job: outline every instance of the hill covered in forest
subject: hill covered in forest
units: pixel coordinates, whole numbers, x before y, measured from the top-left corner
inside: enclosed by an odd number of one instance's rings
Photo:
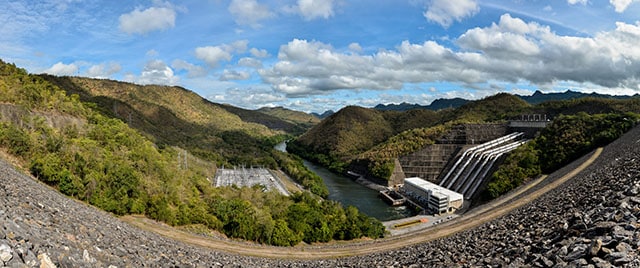
[[[568,90],[564,92],[557,92],[545,93],[538,90],[531,95],[515,95],[530,104],[534,105],[546,102],[553,101],[572,100],[585,98],[617,99],[622,100],[640,97],[640,94],[636,94],[632,96],[624,95],[617,95],[601,94],[593,92],[591,93],[585,93],[576,91]],[[389,110],[398,111],[405,111],[417,109],[424,109],[437,111],[443,109],[454,109],[462,106],[472,101],[461,98],[440,98],[435,100],[430,105],[422,105],[415,103],[413,104],[405,102],[398,104],[391,103],[389,104],[379,104],[372,108],[383,111]]]
[[[469,102],[455,109],[444,109],[436,111],[421,109],[414,109],[406,111],[380,110],[375,108],[347,107],[329,117],[289,144],[290,151],[330,168],[336,172],[343,173],[350,169],[364,170],[376,180],[387,180],[395,168],[394,159],[414,152],[434,143],[453,126],[466,123],[497,123],[519,118],[523,114],[544,114],[551,118],[583,113],[591,115],[600,114],[623,114],[615,120],[623,120],[626,112],[640,113],[640,98],[597,98],[591,97],[562,100],[548,101],[533,105],[525,101],[521,97],[503,93],[479,100]],[[601,127],[598,131],[610,131]],[[600,120],[594,117],[585,120]],[[611,130],[620,135],[619,130]],[[554,132],[546,135],[554,136]]]
[[[14,65],[0,61],[0,152],[28,174],[66,195],[117,215],[140,214],[153,219],[202,233],[222,233],[228,237],[281,246],[293,246],[303,241],[308,243],[360,238],[364,236],[375,238],[384,236],[384,228],[380,222],[361,213],[354,207],[344,207],[339,203],[320,199],[328,194],[320,178],[306,169],[299,158],[274,150],[273,145],[291,134],[284,129],[270,124],[279,120],[264,113],[242,111],[242,116],[228,111],[233,109],[206,101],[190,91],[179,87],[143,86],[107,80],[32,75]],[[247,164],[282,170],[309,190],[286,196],[258,187],[214,187],[211,180],[220,164]],[[285,122],[282,126],[296,124]]]

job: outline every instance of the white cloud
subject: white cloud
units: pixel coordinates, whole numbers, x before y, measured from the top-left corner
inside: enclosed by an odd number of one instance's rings
[[[228,103],[239,107],[243,107],[251,109],[255,109],[257,107],[263,107],[267,106],[272,107],[277,105],[276,103],[282,102],[288,99],[281,93],[276,92],[269,88],[261,87],[251,87],[247,88],[231,87],[221,94],[212,94],[206,98],[214,102],[219,102]]]
[[[190,78],[202,77],[207,75],[207,71],[203,67],[192,64],[184,60],[178,59],[177,59],[172,62],[171,67],[172,67],[176,70],[186,70],[187,72],[187,76]]]
[[[177,85],[179,81],[179,77],[175,76],[173,70],[162,61],[160,60],[149,60],[146,64],[140,76],[136,76],[132,74],[125,75],[125,81],[146,85],[148,84],[161,85]]]
[[[588,0],[567,0],[568,4],[573,5],[580,4],[585,5],[587,4]]]
[[[254,57],[261,58],[265,58],[269,56],[269,54],[267,50],[263,49],[252,48],[251,47],[250,52]]]
[[[476,0],[432,0],[423,15],[430,21],[435,22],[446,28],[452,24],[454,20],[459,22],[464,18],[473,16],[480,10]]]
[[[217,46],[211,46],[199,47],[195,49],[195,54],[196,58],[204,61],[211,67],[217,67],[221,61],[230,61],[232,58],[232,54],[236,52],[243,53],[247,50],[248,44],[248,40],[240,40],[230,44],[224,44]]]
[[[78,72],[79,68],[75,63],[65,64],[61,62],[58,62],[49,68],[43,71],[45,73],[61,76],[70,76],[75,74]]]
[[[86,72],[87,77],[98,78],[109,78],[114,74],[120,72],[122,68],[119,63],[112,62],[110,63],[103,63],[91,66]]]
[[[296,5],[293,9],[298,13],[306,20],[312,20],[320,18],[328,19],[330,17],[334,15],[334,5],[333,0],[298,0]]]
[[[119,29],[124,32],[131,34],[143,34],[157,30],[164,30],[175,26],[176,12],[172,9],[168,7],[151,7],[144,10],[136,9],[128,14],[122,14],[119,18]]]
[[[241,58],[238,62],[238,65],[241,66],[246,67],[261,68],[263,67],[263,65],[261,61],[257,59],[248,57],[243,57],[245,58]]]
[[[231,53],[225,50],[219,46],[208,46],[204,47],[199,47],[195,49],[195,55],[197,58],[202,60],[212,67],[217,67],[220,61],[230,61],[232,57]]]
[[[348,47],[350,51],[358,53],[358,52],[362,52],[362,46],[361,48],[360,44],[356,43],[350,43]]]
[[[260,21],[273,17],[274,15],[269,9],[267,5],[260,4],[255,0],[232,0],[228,8],[229,12],[231,13],[235,20],[237,24],[242,25],[248,25],[254,27],[260,27]]]
[[[154,49],[151,49],[149,50],[144,54],[148,57],[153,58],[158,56],[159,54],[159,52],[158,51]]]
[[[621,13],[623,13],[628,7],[630,5],[635,2],[638,2],[638,0],[609,0],[610,4],[614,6],[616,12]]]
[[[564,82],[601,87],[626,89],[640,92],[640,50],[635,49],[640,42],[640,22],[635,24],[617,23],[615,30],[599,33],[592,37],[558,35],[551,31],[550,27],[512,17],[507,13],[501,17],[499,22],[487,27],[470,29],[455,40],[461,50],[455,51],[433,41],[415,44],[405,41],[393,50],[384,50],[368,55],[354,54],[350,52],[340,52],[329,45],[320,42],[295,39],[280,48],[277,62],[268,68],[258,70],[263,80],[277,91],[293,97],[300,97],[344,89],[399,89],[409,84],[436,82],[448,82],[471,88],[486,88],[485,84],[491,81],[514,83],[529,83],[542,87]]]
[[[225,69],[222,75],[218,78],[222,81],[237,80],[245,80],[249,79],[251,75],[250,76],[249,72],[244,71],[230,70]]]

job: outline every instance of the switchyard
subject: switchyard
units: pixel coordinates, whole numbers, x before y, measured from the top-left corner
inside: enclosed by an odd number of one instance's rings
[[[252,187],[258,185],[262,185],[268,190],[274,190],[279,192],[284,195],[289,196],[290,194],[278,177],[274,175],[271,171],[265,168],[247,168],[243,167],[237,168],[235,167],[232,169],[219,168],[216,172],[215,178],[213,183],[215,187],[231,186],[234,185],[238,187]]]

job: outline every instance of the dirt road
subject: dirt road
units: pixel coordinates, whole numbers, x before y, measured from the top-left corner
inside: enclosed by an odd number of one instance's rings
[[[145,230],[151,231],[173,239],[218,251],[251,256],[270,258],[303,259],[326,259],[360,255],[377,252],[382,252],[418,244],[449,236],[458,232],[473,228],[488,222],[528,203],[566,182],[592,163],[602,153],[602,148],[597,148],[590,157],[577,168],[557,179],[542,186],[538,189],[531,190],[536,186],[545,181],[548,177],[542,177],[504,197],[477,208],[456,219],[437,226],[402,235],[374,240],[346,241],[334,242],[328,244],[314,245],[302,245],[289,248],[275,247],[222,239],[215,239],[197,236],[139,216],[125,216],[120,219]]]

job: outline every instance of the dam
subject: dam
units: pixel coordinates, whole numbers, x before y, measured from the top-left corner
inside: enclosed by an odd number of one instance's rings
[[[488,179],[497,168],[507,154],[534,137],[539,130],[547,126],[551,121],[544,115],[523,115],[506,123],[488,124],[461,124],[455,126],[433,144],[429,145],[418,151],[399,157],[395,163],[399,164],[388,186],[398,188],[404,185],[406,178],[412,178],[416,177],[463,195],[465,200],[471,200],[477,197],[487,183]]]

